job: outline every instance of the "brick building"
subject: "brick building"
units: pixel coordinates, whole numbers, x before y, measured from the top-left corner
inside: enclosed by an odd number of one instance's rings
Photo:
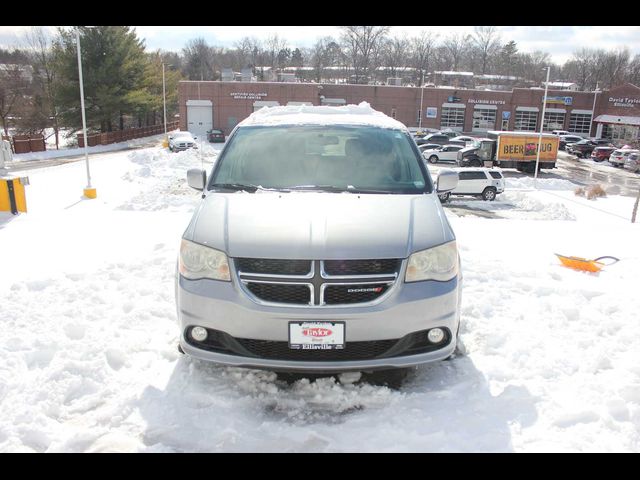
[[[464,133],[481,134],[489,130],[539,131],[544,90],[537,88],[515,88],[511,91],[494,91],[448,88],[431,88],[338,84],[218,81],[182,81],[179,85],[180,128],[202,136],[207,129],[218,128],[229,134],[234,126],[259,108],[281,105],[334,105],[357,104],[365,100],[374,108],[402,122],[409,127],[422,127],[434,129],[450,128]],[[544,124],[544,131],[560,129],[586,136],[605,136],[621,141],[638,142],[640,127],[640,88],[629,83],[601,92],[584,92],[561,90],[548,90]]]

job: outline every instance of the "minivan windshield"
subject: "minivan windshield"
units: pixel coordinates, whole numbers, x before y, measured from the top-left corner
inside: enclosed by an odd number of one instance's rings
[[[208,188],[254,191],[261,189],[273,189],[285,191],[301,190],[339,192],[408,194],[431,193],[432,187],[429,175],[421,161],[411,138],[406,132],[370,126],[302,125],[285,126],[255,126],[239,127],[229,142],[213,172]]]

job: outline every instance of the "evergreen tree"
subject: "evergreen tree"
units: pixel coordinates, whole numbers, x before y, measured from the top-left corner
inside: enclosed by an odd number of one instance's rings
[[[146,62],[143,42],[139,40],[134,30],[127,26],[100,26],[91,28],[79,26],[82,60],[84,95],[88,130],[104,132],[112,131],[116,123],[120,129],[124,128],[125,115],[137,113],[148,106],[149,100],[142,90],[146,89],[144,82]],[[81,129],[82,124],[80,106],[79,81],[75,31],[59,29],[58,64],[60,75],[65,81],[61,81],[58,88],[58,99],[65,124],[76,131]]]

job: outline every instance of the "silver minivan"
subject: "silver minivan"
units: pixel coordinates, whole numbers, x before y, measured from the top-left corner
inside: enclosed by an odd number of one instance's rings
[[[180,329],[180,349],[188,355],[221,364],[284,371],[320,372],[363,371],[401,368],[444,359],[453,355],[460,326],[461,268],[455,236],[437,196],[456,187],[458,173],[441,171],[436,187],[406,126],[364,104],[339,107],[317,106],[264,107],[236,126],[208,177],[202,169],[188,170],[188,185],[202,191],[202,200],[183,235],[176,274],[176,298]]]

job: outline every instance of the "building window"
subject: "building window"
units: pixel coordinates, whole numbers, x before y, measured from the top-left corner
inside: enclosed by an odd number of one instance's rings
[[[461,108],[443,107],[441,114],[441,128],[445,128],[458,129],[463,130],[464,124],[464,119],[465,109]]]
[[[530,111],[515,111],[515,117],[514,130],[519,131],[537,131],[537,122],[538,112]]]
[[[496,109],[474,109],[473,116],[473,130],[491,130],[495,129],[496,117]]]
[[[640,135],[640,128],[636,126],[627,125],[609,124],[603,124],[602,138],[609,138],[615,141],[624,142],[626,141],[633,142],[638,140]]]
[[[543,131],[560,130],[564,128],[565,113],[545,112],[545,116],[543,124]]]
[[[589,134],[591,129],[592,114],[571,113],[570,117],[569,126],[568,130],[573,133],[578,133]]]

